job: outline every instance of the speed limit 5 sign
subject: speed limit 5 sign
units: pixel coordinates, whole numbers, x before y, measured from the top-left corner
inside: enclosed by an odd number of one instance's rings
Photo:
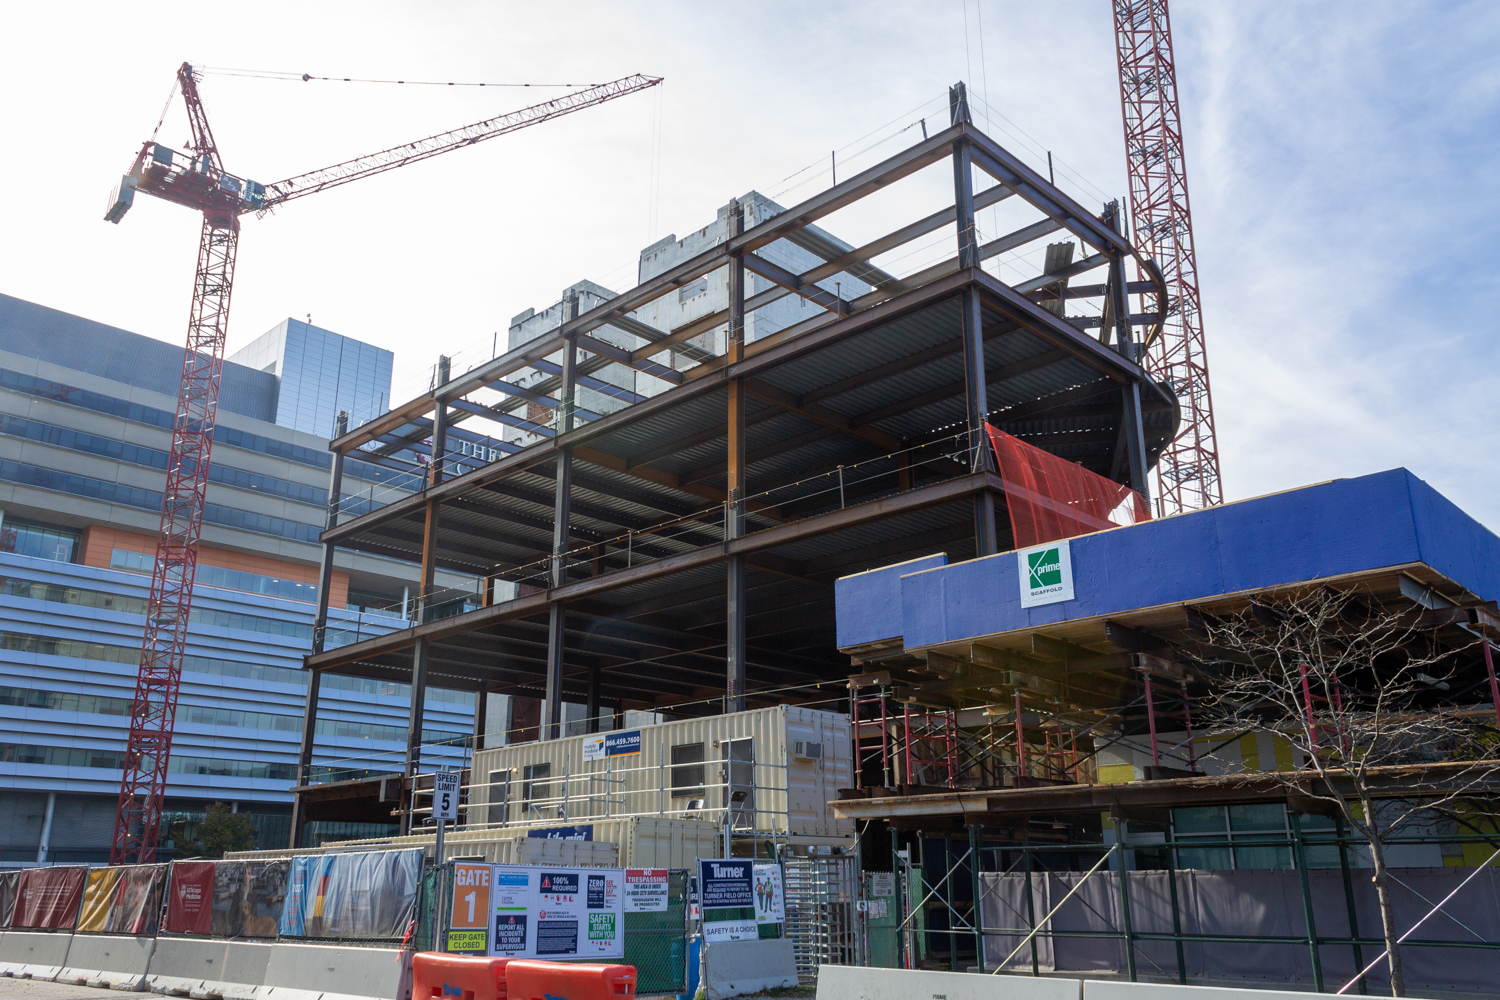
[[[433,806],[433,818],[439,820],[456,821],[458,817],[458,807],[460,771],[441,771],[435,773],[435,780]]]

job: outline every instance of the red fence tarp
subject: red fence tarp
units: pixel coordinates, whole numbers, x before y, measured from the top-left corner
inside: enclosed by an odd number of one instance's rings
[[[82,867],[29,868],[21,873],[11,927],[19,929],[71,929],[76,922],[81,904],[87,869]]]
[[[212,932],[212,906],[215,888],[216,864],[210,862],[174,862],[171,869],[166,925],[165,930],[170,933],[190,933],[207,935]]]
[[[1017,549],[1151,519],[1146,499],[1130,488],[1034,446],[987,424],[987,429],[996,454],[1011,521],[1014,545]]]

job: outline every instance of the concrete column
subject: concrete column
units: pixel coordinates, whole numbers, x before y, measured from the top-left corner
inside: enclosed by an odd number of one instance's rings
[[[38,864],[47,862],[50,848],[50,839],[55,811],[56,799],[56,792],[48,792],[47,797],[42,827],[38,845],[36,860]]]

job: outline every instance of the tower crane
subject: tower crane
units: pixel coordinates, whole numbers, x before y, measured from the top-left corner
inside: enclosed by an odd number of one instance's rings
[[[241,216],[253,212],[261,215],[289,201],[404,166],[661,84],[660,77],[635,75],[583,89],[543,103],[265,185],[226,171],[198,92],[199,74],[186,62],[177,71],[177,82],[187,109],[191,138],[188,150],[176,151],[152,140],[146,141],[111,196],[105,219],[118,224],[140,192],[200,211],[203,220],[155,562],[109,863],[151,862],[156,851],[201,530]]]
[[[1168,288],[1169,306],[1162,332],[1146,356],[1147,371],[1168,383],[1181,401],[1183,416],[1177,436],[1164,449],[1158,463],[1158,492],[1165,515],[1223,503],[1223,496],[1201,310],[1179,106],[1167,0],[1112,0],[1131,202],[1136,242],[1160,267]]]

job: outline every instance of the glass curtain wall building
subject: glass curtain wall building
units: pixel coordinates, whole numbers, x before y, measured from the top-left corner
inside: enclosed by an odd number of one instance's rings
[[[150,582],[183,348],[0,294],[0,864],[107,859]],[[251,817],[263,846],[285,845],[306,688],[301,658],[310,649],[330,460],[326,436],[336,411],[389,391],[391,353],[289,319],[236,356],[275,355],[257,367],[226,361],[190,632],[170,766],[164,843],[179,847],[209,803],[220,801]],[[325,677],[315,751],[315,781],[401,770],[410,695],[405,685],[345,677]],[[330,596],[332,625],[352,638],[403,627],[402,604],[418,573],[409,563],[340,552]],[[425,736],[432,764],[462,765],[474,719],[473,693],[432,689],[427,695]],[[343,490],[352,496],[403,489],[399,475],[366,462],[347,462]],[[321,835],[379,835],[385,828],[323,829]],[[474,583],[456,578],[439,581],[455,588]]]

